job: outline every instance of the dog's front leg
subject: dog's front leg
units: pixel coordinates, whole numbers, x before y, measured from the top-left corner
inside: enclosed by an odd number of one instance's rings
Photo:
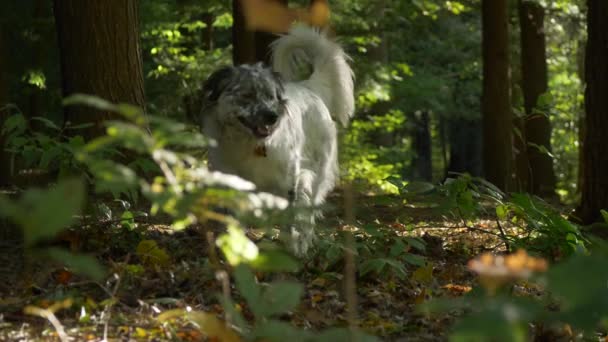
[[[302,169],[296,175],[292,199],[292,208],[296,209],[295,221],[291,227],[291,240],[292,247],[295,253],[300,256],[305,256],[314,241],[314,217],[312,205],[312,187],[314,176],[313,171]]]

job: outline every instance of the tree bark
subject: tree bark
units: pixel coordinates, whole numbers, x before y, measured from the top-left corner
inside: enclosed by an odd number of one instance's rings
[[[62,84],[64,96],[79,93],[93,94],[113,102],[125,102],[144,108],[145,103],[142,61],[139,39],[139,27],[138,0],[54,0],[54,11],[61,57]],[[73,125],[91,122],[95,125],[82,133],[89,138],[105,133],[103,121],[117,117],[114,113],[98,111],[79,106],[65,107],[64,114],[65,121]]]
[[[483,146],[484,174],[487,180],[506,191],[511,190],[512,178],[512,122],[510,82],[509,47],[508,7],[508,0],[482,0],[482,19],[483,83],[482,107],[483,129]]]
[[[257,31],[252,31],[247,29],[242,7],[241,2],[246,0],[233,0],[233,26],[232,30],[233,52],[233,65],[256,63],[257,62],[263,62],[270,65],[270,52],[269,45],[278,37],[274,34]],[[283,4],[287,7],[287,0],[273,0]]]
[[[556,182],[552,158],[545,152],[541,151],[539,147],[551,152],[551,126],[547,111],[539,110],[539,98],[548,91],[548,81],[544,21],[545,11],[541,4],[527,0],[520,0],[519,7],[519,12],[521,31],[521,52],[522,86],[526,116],[525,123],[525,132],[527,152],[530,170],[530,180],[527,190],[533,194],[545,197],[555,196],[555,186]]]
[[[206,26],[201,35],[202,46],[205,50],[210,51],[214,49],[214,31],[213,24],[215,20],[215,16],[211,13],[204,13],[202,17],[202,21],[204,22]]]
[[[588,38],[585,64],[586,84],[585,99],[586,113],[584,121],[585,134],[582,149],[582,159],[584,163],[581,205],[577,213],[584,223],[590,223],[601,219],[600,209],[608,209],[608,145],[606,141],[606,132],[608,132],[608,62],[608,16],[608,2],[604,0],[587,0],[588,13],[587,18]]]
[[[29,94],[26,114],[28,118],[38,117],[42,116],[43,108],[42,100],[45,95],[42,89],[29,84],[28,89]],[[41,39],[37,39],[35,43],[32,47],[31,58],[31,68],[36,69],[42,69],[43,62],[46,57],[44,43]],[[47,13],[48,9],[47,4],[44,0],[36,0],[33,5],[32,18],[34,22],[42,21]],[[35,130],[41,130],[43,126],[38,123],[30,120],[30,126]],[[41,31],[43,28],[36,24],[34,30],[41,38],[43,35]]]
[[[450,147],[449,160],[447,167],[448,177],[450,172],[459,173],[468,173],[474,176],[480,176],[482,167],[481,158],[481,138],[479,133],[482,125],[479,119],[468,120],[464,118],[457,117],[447,120],[447,133]]]
[[[432,182],[432,146],[430,130],[430,116],[428,111],[421,111],[423,112],[418,112],[411,116],[413,122],[412,143],[412,148],[414,149],[415,155],[412,161],[413,167],[413,175],[414,179]]]

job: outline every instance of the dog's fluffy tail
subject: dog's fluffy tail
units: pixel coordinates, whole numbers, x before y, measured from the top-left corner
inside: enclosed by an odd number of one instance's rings
[[[272,46],[273,69],[288,81],[301,81],[305,72],[310,75],[308,79],[304,80],[308,87],[321,98],[329,110],[333,118],[346,127],[354,112],[353,73],[347,61],[348,57],[340,46],[317,29],[302,25],[295,25],[288,33],[275,41]]]

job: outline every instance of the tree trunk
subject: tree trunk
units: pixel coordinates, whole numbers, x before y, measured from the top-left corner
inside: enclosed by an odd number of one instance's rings
[[[28,118],[38,117],[42,116],[43,108],[42,100],[44,95],[43,89],[29,84],[28,89],[29,94],[26,114]],[[41,70],[45,57],[45,47],[43,40],[38,38],[32,47],[31,58],[31,68],[35,70]],[[47,3],[43,0],[36,0],[33,5],[33,9],[32,18],[34,22],[39,22],[45,19],[45,9],[48,10]],[[40,123],[30,120],[30,126],[35,130],[41,130],[43,126]],[[36,25],[34,31],[36,35],[43,36],[40,25]]]
[[[507,0],[482,0],[482,24],[483,32],[482,36],[483,64],[483,91],[482,100],[484,173],[487,180],[506,191],[510,190],[512,181],[512,121],[510,83],[508,9]]]
[[[125,102],[144,108],[145,103],[142,61],[139,39],[138,0],[54,0],[54,10],[61,56],[62,84],[64,96],[79,93],[93,94],[113,102]],[[64,113],[65,121],[73,125],[92,122],[96,125],[82,133],[89,138],[103,134],[105,130],[103,126],[103,121],[117,117],[114,113],[98,111],[79,106],[65,107]]]
[[[449,161],[447,168],[448,177],[450,172],[459,173],[468,173],[474,176],[480,176],[482,167],[481,162],[481,139],[480,134],[482,124],[479,119],[468,120],[464,118],[452,118],[447,121],[447,127],[450,150]]]
[[[215,20],[215,16],[211,13],[204,13],[202,19],[206,26],[201,35],[202,45],[205,50],[210,51],[214,49],[214,36],[213,38],[214,33],[213,24]]]
[[[257,31],[252,31],[247,29],[242,7],[241,2],[246,0],[233,0],[233,26],[232,30],[233,52],[233,65],[246,64],[260,62],[264,62],[269,65],[270,63],[270,53],[269,45],[278,37],[274,34]],[[273,0],[283,4],[287,6],[287,0]]]
[[[588,12],[587,16],[588,34],[588,39],[585,64],[586,84],[585,98],[586,114],[584,122],[585,134],[582,149],[582,159],[584,163],[583,172],[582,196],[581,204],[577,213],[584,223],[590,223],[601,218],[600,209],[608,209],[608,145],[606,141],[606,132],[608,132],[608,62],[608,17],[608,2],[604,0],[587,0]]]
[[[428,181],[428,182],[432,181],[432,147],[430,129],[430,116],[428,111],[416,112],[411,118],[413,119],[412,148],[414,149],[415,155],[412,161],[413,167],[413,178],[419,180]]]
[[[540,96],[547,92],[548,84],[544,19],[545,11],[541,4],[527,0],[520,0],[519,11],[521,31],[521,52],[522,86],[526,116],[525,125],[525,132],[527,152],[530,170],[530,178],[528,191],[534,194],[545,197],[555,196],[555,186],[556,182],[552,159],[548,154],[551,150],[551,126],[547,111],[538,110],[538,103]],[[543,147],[547,151],[540,151]]]
[[[0,133],[8,113],[7,111],[1,108],[9,101],[8,88],[8,80],[6,76],[10,69],[7,62],[6,48],[4,38],[4,26],[0,22]],[[10,157],[9,153],[5,151],[5,142],[4,137],[0,134],[0,186],[10,184]]]

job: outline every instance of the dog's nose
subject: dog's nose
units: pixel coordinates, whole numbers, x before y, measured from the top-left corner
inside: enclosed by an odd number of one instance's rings
[[[269,110],[259,110],[258,114],[262,121],[264,125],[272,126],[273,125],[278,121],[279,115],[273,111]]]

